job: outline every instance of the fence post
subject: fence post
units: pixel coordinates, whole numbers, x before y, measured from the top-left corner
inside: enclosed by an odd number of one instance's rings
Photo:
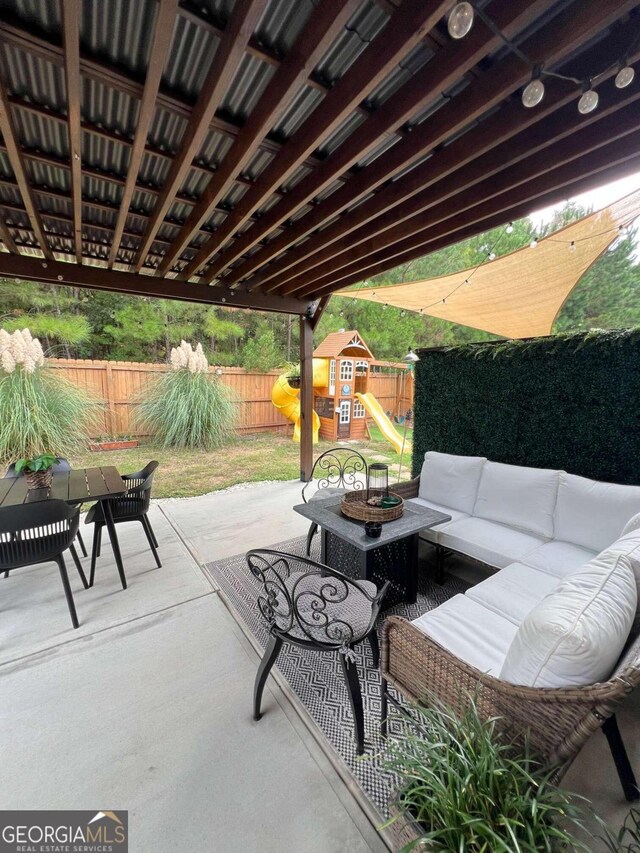
[[[115,409],[114,384],[113,379],[112,365],[110,361],[106,361],[106,399],[108,407],[107,423],[110,435],[113,437],[117,434],[116,423],[117,415]]]

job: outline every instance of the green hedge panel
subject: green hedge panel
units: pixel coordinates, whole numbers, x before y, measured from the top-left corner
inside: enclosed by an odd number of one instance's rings
[[[523,341],[491,342],[449,348],[420,350],[415,370],[415,420],[413,462],[414,476],[420,472],[425,451],[432,450],[464,455],[481,455],[504,463],[562,469],[594,479],[640,485],[640,330],[635,330],[592,332]]]

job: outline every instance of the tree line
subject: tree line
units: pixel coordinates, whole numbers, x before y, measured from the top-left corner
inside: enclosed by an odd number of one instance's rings
[[[142,361],[165,361],[181,339],[202,343],[209,362],[224,365],[240,365],[250,369],[267,370],[297,359],[298,321],[291,316],[213,306],[203,310],[202,305],[161,299],[136,297],[85,289],[0,278],[0,325],[9,331],[28,326],[34,336],[40,337],[47,354],[60,357]],[[584,275],[564,305],[553,332],[598,328],[621,328],[640,325],[640,266],[636,253],[637,230],[632,228],[612,245]],[[318,344],[328,333],[343,328],[358,329],[378,359],[398,360],[411,347],[449,345],[491,339],[493,335],[443,320],[346,297],[333,297],[324,313],[314,336]],[[375,287],[444,275],[479,264],[490,250],[500,256],[529,244],[534,237],[539,239],[590,211],[568,202],[542,229],[527,218],[513,223],[513,231],[500,227],[398,267],[369,281]]]

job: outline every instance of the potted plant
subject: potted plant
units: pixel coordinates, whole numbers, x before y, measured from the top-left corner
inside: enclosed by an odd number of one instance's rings
[[[23,458],[17,461],[15,465],[15,470],[17,475],[24,474],[25,478],[30,489],[50,488],[52,481],[52,470],[54,465],[58,463],[58,458],[50,453],[45,453],[29,458]]]
[[[296,363],[287,363],[285,366],[285,371],[288,384],[295,389],[299,389],[301,386],[301,378],[300,365]]]
[[[482,719],[472,697],[466,710],[458,714],[436,701],[429,708],[413,708],[414,722],[406,722],[406,732],[391,745],[386,765],[400,781],[390,805],[390,818],[384,827],[390,830],[394,850],[461,851],[468,853],[485,853],[498,850],[525,853],[562,850],[590,850],[572,831],[583,827],[583,813],[571,795],[551,783],[550,775],[534,757],[528,743],[516,745],[500,736],[499,719]]]

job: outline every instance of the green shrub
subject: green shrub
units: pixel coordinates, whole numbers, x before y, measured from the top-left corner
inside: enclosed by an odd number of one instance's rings
[[[94,427],[101,403],[47,367],[39,341],[32,338],[27,329],[8,335],[5,330],[0,330],[0,461],[5,464],[20,458],[36,457],[45,451],[66,457],[81,448],[87,440],[89,430]]]
[[[229,388],[223,384],[217,376],[208,372],[208,366],[200,345],[194,350],[183,341],[180,347],[172,350],[171,359],[173,370],[160,376],[137,402],[134,410],[136,419],[154,433],[157,442],[163,447],[184,447],[208,450],[219,448],[229,437],[236,422],[237,408]]]
[[[407,850],[423,843],[428,850],[467,853],[538,853],[542,851],[589,850],[571,831],[582,826],[582,813],[570,794],[554,786],[532,755],[528,744],[516,748],[499,737],[496,719],[483,720],[472,700],[464,713],[457,715],[436,701],[431,707],[412,709],[418,724],[407,723],[406,736],[401,737],[391,745],[387,767],[401,778],[397,807],[419,824],[424,834]]]

